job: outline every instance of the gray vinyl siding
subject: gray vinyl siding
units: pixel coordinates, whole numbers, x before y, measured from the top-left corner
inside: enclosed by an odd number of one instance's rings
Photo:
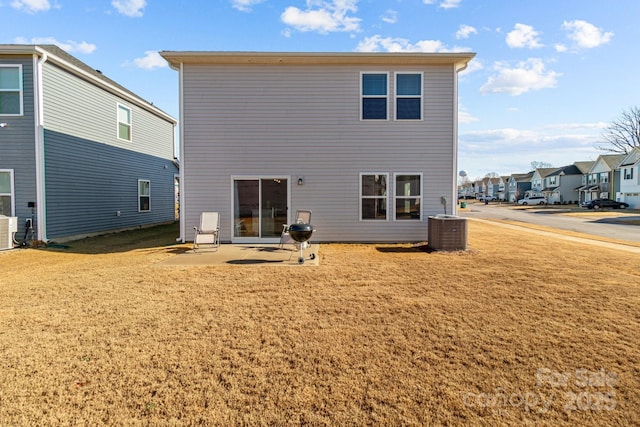
[[[0,64],[22,65],[23,79],[23,116],[0,116],[0,121],[8,124],[7,128],[0,128],[0,169],[13,169],[14,177],[15,215],[19,217],[18,226],[19,224],[18,236],[22,237],[24,230],[24,224],[26,219],[31,217],[31,210],[27,203],[36,201],[35,139],[33,73],[33,58],[29,56],[1,56]]]
[[[52,239],[89,234],[173,221],[174,217],[174,175],[178,171],[169,160],[74,137],[45,129],[46,181],[47,217],[48,237]],[[138,179],[150,180],[151,188],[151,209],[147,212],[138,212]]]
[[[116,147],[166,159],[173,159],[174,150],[173,143],[173,125],[165,120],[121,98],[50,63],[44,63],[44,125],[46,129],[91,141],[96,141]],[[117,139],[117,104],[122,104],[132,110],[132,142]]]
[[[47,237],[52,240],[172,221],[174,217],[174,174],[178,172],[173,162],[173,124],[97,86],[50,63],[44,63],[44,94],[45,194],[47,205]],[[119,103],[132,110],[132,141],[125,141],[117,139],[117,107]],[[138,178],[151,180],[151,212],[138,212]]]
[[[221,239],[227,241],[233,236],[231,178],[238,175],[291,177],[290,216],[298,209],[312,209],[312,222],[317,230],[313,238],[323,241],[426,241],[428,216],[444,212],[439,197],[455,194],[453,163],[455,101],[454,96],[455,72],[452,66],[407,67],[301,66],[230,67],[185,64],[183,78],[184,192],[186,231],[197,224],[200,212],[213,210],[221,213],[222,228]],[[395,71],[424,71],[423,121],[394,121],[393,83]],[[390,71],[389,121],[360,121],[360,76],[362,71]],[[389,221],[360,221],[359,216],[359,177],[362,172],[389,173]],[[394,173],[423,173],[422,221],[392,221]],[[299,187],[295,182],[298,176],[304,176],[305,184]]]

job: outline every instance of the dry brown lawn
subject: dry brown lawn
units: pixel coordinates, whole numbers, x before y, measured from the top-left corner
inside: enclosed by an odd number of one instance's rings
[[[72,242],[68,248],[30,249],[0,253],[0,425],[470,425],[570,425],[589,426],[640,425],[640,264],[637,255],[471,222],[469,226],[470,251],[462,253],[429,253],[414,245],[364,245],[322,244],[320,266],[281,267],[242,265],[167,268],[156,264],[185,250],[186,245],[172,245],[176,227],[162,227]]]

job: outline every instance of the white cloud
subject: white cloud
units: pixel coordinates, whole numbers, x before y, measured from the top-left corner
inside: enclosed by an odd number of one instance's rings
[[[135,66],[139,68],[150,70],[157,68],[164,68],[169,66],[165,59],[161,57],[157,51],[145,51],[145,56],[141,58],[137,58],[133,61]]]
[[[479,119],[470,113],[460,104],[459,106],[458,113],[458,122],[461,124],[468,124],[470,123],[479,121]]]
[[[49,0],[14,0],[11,4],[12,7],[18,10],[23,10],[30,13],[43,12],[48,11],[51,7]]]
[[[593,147],[600,140],[600,129],[601,123],[571,123],[544,126],[540,128],[526,129],[507,128],[482,130],[469,132],[461,132],[459,136],[459,167],[467,171],[470,177],[483,176],[488,172],[494,170],[503,175],[514,173],[525,173],[530,170],[530,161],[545,161],[557,166],[570,165],[577,161],[583,161],[594,160],[600,153]]]
[[[562,53],[566,52],[568,49],[566,45],[560,43],[556,43],[554,47],[557,52]]]
[[[307,0],[307,10],[302,10],[293,6],[288,7],[281,15],[282,22],[302,32],[315,31],[324,34],[331,32],[342,32],[359,31],[361,19],[348,14],[357,12],[357,6],[358,0],[334,0],[330,1],[322,0]]]
[[[544,46],[539,41],[539,34],[533,27],[525,24],[516,23],[513,31],[512,31],[507,34],[506,41],[507,45],[512,48],[538,48]]]
[[[253,6],[263,2],[265,0],[232,0],[231,3],[232,3],[232,7],[240,11],[245,12],[249,12],[251,11]]]
[[[18,37],[13,40],[18,44],[27,44],[42,45],[44,44],[55,45],[69,53],[92,54],[97,48],[95,44],[88,43],[84,41],[78,42],[69,40],[65,42],[62,42],[52,37],[37,37],[29,39],[22,37]]]
[[[557,79],[562,74],[552,71],[546,71],[544,62],[540,59],[535,58],[531,58],[524,62],[520,62],[516,67],[510,68],[507,64],[499,62],[494,65],[498,74],[489,78],[487,82],[480,88],[480,92],[484,94],[489,93],[506,93],[515,96],[520,95],[529,91],[556,87]]]
[[[457,8],[462,0],[442,0],[439,6],[439,7],[444,9]],[[429,5],[434,4],[437,2],[434,0],[423,0],[423,3]]]
[[[398,14],[396,11],[389,9],[381,16],[381,19],[386,23],[393,24],[397,23],[398,18]]]
[[[440,5],[439,7],[445,9],[456,8],[458,7],[461,0],[444,0]]]
[[[458,39],[467,39],[472,34],[477,34],[478,32],[476,28],[472,26],[466,25],[460,25],[459,29],[458,30],[455,35],[457,40]]]
[[[143,10],[146,5],[146,0],[112,0],[111,4],[118,12],[124,15],[131,17],[139,17],[143,16]]]
[[[439,40],[422,40],[412,44],[408,39],[401,38],[383,37],[378,35],[363,39],[359,43],[355,50],[359,52],[377,52],[381,51],[392,52],[454,52],[469,51],[469,48],[459,47],[449,48]]]
[[[568,32],[568,38],[576,42],[577,46],[581,48],[593,48],[608,43],[613,36],[613,32],[605,32],[601,29],[588,22],[580,20],[576,20],[572,21],[565,21],[561,27]]]

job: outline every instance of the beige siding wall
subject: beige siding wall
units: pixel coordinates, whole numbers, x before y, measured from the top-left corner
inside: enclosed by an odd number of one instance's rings
[[[218,210],[222,216],[222,239],[228,241],[232,236],[232,175],[263,175],[292,177],[290,211],[291,216],[297,209],[313,209],[312,223],[318,228],[313,239],[320,241],[425,241],[428,216],[444,212],[439,197],[454,194],[453,148],[455,103],[454,96],[455,73],[452,66],[374,68],[306,66],[229,67],[186,64],[183,73],[184,196],[187,231],[196,225],[200,211]],[[388,102],[390,121],[360,121],[360,75],[361,71],[424,71],[423,121],[393,121],[393,102]],[[393,198],[389,200],[389,221],[359,221],[359,176],[361,172],[389,173],[391,181],[394,173],[423,173],[423,192],[422,221],[392,221]],[[300,187],[293,181],[304,175],[305,183]],[[393,182],[389,183],[389,197],[394,195]],[[392,85],[395,76],[389,74]]]
[[[173,125],[165,120],[147,111],[76,76],[69,73],[50,63],[45,63],[43,83],[44,87],[44,125],[46,129],[124,149],[168,159],[173,159]],[[118,103],[130,108],[132,112],[132,142],[117,139],[117,107]]]

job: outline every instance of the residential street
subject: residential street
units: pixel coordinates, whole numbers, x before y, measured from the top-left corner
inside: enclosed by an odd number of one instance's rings
[[[571,208],[557,207],[540,207],[517,208],[510,204],[500,204],[494,203],[487,205],[480,203],[467,203],[467,210],[459,210],[459,215],[468,218],[493,219],[517,221],[562,229],[577,232],[616,239],[640,242],[640,214],[634,215],[625,210],[615,211],[608,210],[603,212],[603,216],[575,216],[563,215],[563,213],[576,212],[575,206]],[[620,215],[611,216],[612,212]],[[583,212],[594,212],[584,209]]]

